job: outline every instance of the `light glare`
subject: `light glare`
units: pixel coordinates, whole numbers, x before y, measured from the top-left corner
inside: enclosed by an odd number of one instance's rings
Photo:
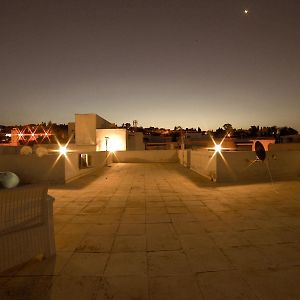
[[[221,153],[222,149],[222,148],[221,144],[216,144],[214,148],[215,152],[220,153]]]
[[[67,150],[68,149],[64,146],[60,146],[59,151],[60,155],[62,155],[66,156]]]

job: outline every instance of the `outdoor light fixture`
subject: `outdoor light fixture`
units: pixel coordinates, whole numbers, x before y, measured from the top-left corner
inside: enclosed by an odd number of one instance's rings
[[[60,155],[62,155],[66,156],[67,150],[66,146],[60,146],[59,151]]]
[[[111,138],[109,142],[108,150],[111,152],[114,152],[118,150],[122,147],[122,142],[117,138]]]
[[[222,149],[222,148],[221,144],[215,144],[214,148],[215,152],[220,153],[221,153]]]

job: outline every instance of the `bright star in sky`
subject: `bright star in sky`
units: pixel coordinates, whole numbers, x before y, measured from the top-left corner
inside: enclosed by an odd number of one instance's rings
[[[246,9],[244,10],[244,14],[246,14],[247,15],[249,11]]]

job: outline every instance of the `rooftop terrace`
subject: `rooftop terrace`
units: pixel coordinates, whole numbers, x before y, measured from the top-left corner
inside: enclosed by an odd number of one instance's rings
[[[300,299],[300,182],[296,181],[243,185],[220,185],[207,181],[192,171],[177,164],[168,163],[126,164],[119,163],[105,168],[98,172],[49,191],[56,198],[54,206],[57,257],[41,261],[35,260],[0,277],[0,299],[130,299],[134,300],[187,299]]]

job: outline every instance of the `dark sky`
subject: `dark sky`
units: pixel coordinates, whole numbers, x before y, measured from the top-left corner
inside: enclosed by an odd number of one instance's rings
[[[214,0],[154,0],[148,1],[142,0],[48,1],[38,0],[34,1],[0,0],[0,124],[13,124],[50,121],[62,123],[74,120],[74,113],[96,113],[110,121],[120,124],[137,119],[140,125],[172,128],[176,125],[214,129],[228,122],[238,128],[253,125],[288,125],[300,130],[300,0],[254,0],[250,1]],[[243,13],[244,9],[250,10],[248,16]]]

